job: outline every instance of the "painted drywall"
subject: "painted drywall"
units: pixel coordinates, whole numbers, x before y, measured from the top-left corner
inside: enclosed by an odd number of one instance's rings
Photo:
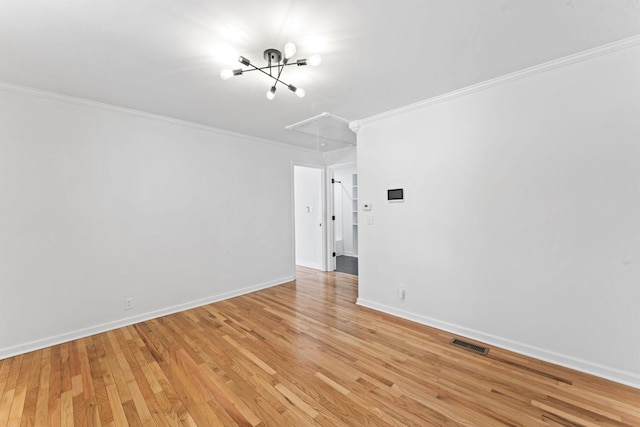
[[[360,212],[359,303],[506,348],[640,387],[640,163],[640,46],[636,45],[515,79],[397,113],[361,121],[358,137],[359,200],[372,202],[372,212]],[[405,188],[405,203],[386,202],[386,189]],[[402,301],[397,289],[406,286],[406,297]]]
[[[348,147],[344,149],[323,153],[325,161],[325,165],[335,165],[347,163],[352,162],[356,162],[357,158],[357,150],[355,146],[353,147]]]
[[[323,156],[228,133],[98,105],[4,86],[0,93],[0,358],[106,329],[291,280],[294,276],[291,161],[323,162]],[[124,298],[133,298],[133,310],[124,311]]]
[[[296,165],[294,169],[295,244],[296,264],[316,269],[322,269],[324,221],[323,222],[322,188],[323,170],[320,168],[300,166]]]
[[[343,166],[333,168],[335,182],[333,186],[334,194],[334,211],[336,215],[335,228],[335,235],[336,241],[341,241],[342,245],[336,245],[336,251],[337,255],[357,256],[357,252],[354,251],[353,230],[353,190],[352,177],[356,172],[355,163]]]

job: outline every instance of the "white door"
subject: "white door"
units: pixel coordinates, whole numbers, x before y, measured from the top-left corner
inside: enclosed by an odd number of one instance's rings
[[[294,165],[294,194],[295,248],[296,264],[307,267],[322,270],[323,266],[323,239],[324,229],[323,224],[322,183],[322,169],[318,168]]]

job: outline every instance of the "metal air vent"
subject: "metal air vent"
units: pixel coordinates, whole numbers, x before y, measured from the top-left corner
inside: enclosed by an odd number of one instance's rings
[[[484,355],[488,354],[489,350],[488,348],[484,347],[464,341],[457,338],[453,338],[451,342],[452,345],[480,354]]]

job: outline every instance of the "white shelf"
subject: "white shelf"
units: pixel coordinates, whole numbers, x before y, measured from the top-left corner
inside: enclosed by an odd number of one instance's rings
[[[353,253],[355,257],[358,253],[358,182],[358,178],[357,174],[352,174],[352,225],[353,247]]]
[[[358,223],[358,191],[357,178],[357,174],[352,174],[352,209],[353,215],[352,222],[354,227],[357,227]]]

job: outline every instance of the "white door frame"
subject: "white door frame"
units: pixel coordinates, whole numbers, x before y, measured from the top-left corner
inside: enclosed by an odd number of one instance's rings
[[[333,182],[334,177],[333,168],[334,164],[330,166],[327,166],[327,171],[325,183],[327,190],[325,194],[327,208],[326,223],[327,225],[326,230],[327,250],[325,255],[327,259],[327,271],[336,271],[335,242],[335,220],[333,219],[335,214],[335,205],[334,186]]]
[[[321,197],[321,205],[322,213],[321,218],[323,218],[322,244],[321,253],[323,254],[322,259],[322,271],[328,271],[327,248],[328,244],[327,219],[327,201],[326,166],[321,164],[297,162],[291,161],[291,192],[292,236],[292,249],[293,247],[292,260],[293,271],[295,278],[296,264],[296,251],[295,220],[296,216],[295,209],[295,166],[307,167],[308,168],[319,169],[321,173],[320,191]]]

